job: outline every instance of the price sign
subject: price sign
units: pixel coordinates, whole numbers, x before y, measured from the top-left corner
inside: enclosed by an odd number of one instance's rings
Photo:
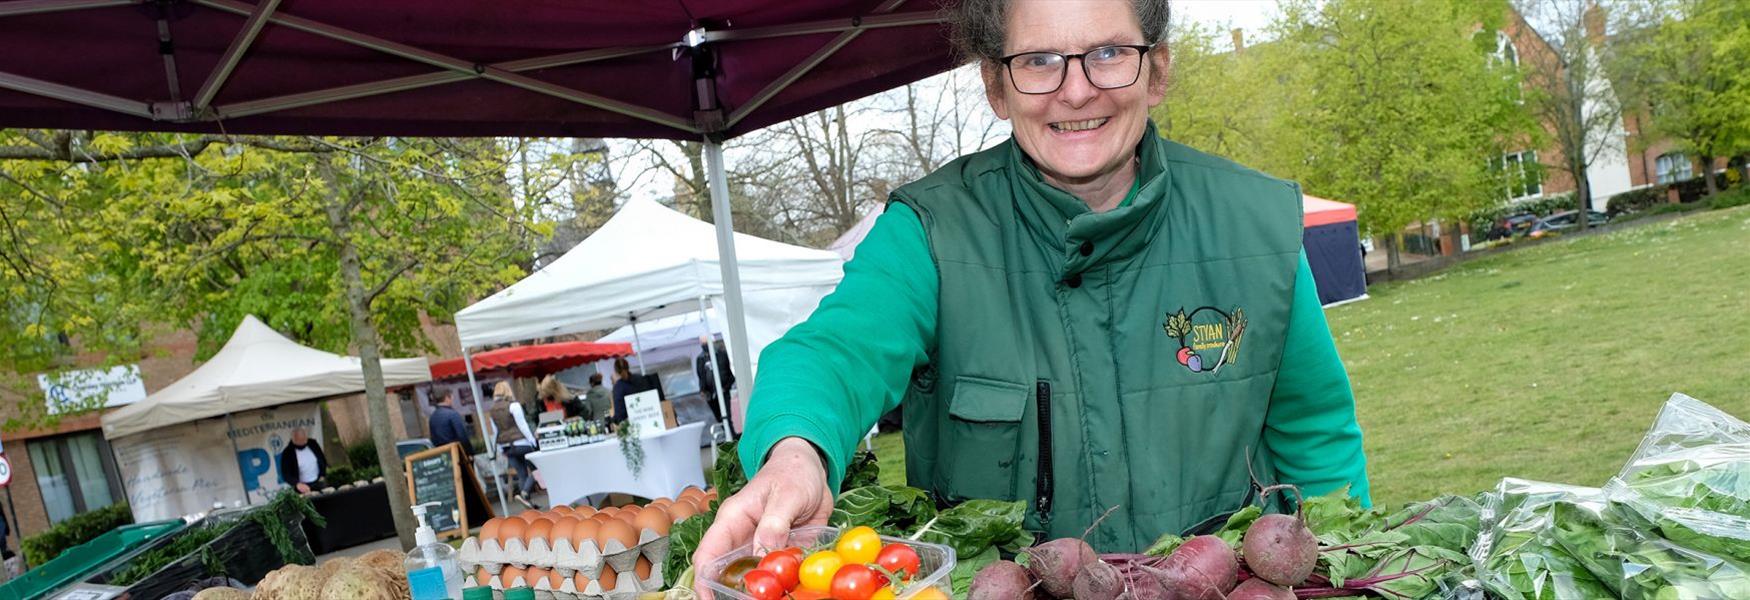
[[[624,396],[627,409],[627,421],[636,425],[641,436],[662,432],[666,430],[666,424],[662,410],[660,393],[654,390]]]

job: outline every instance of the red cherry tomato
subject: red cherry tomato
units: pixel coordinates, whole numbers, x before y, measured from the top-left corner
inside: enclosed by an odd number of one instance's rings
[[[771,572],[759,569],[755,569],[746,573],[743,577],[744,588],[747,594],[756,600],[782,600],[787,593],[779,581],[778,577]]]
[[[901,543],[893,543],[884,547],[877,556],[875,563],[886,571],[909,579],[916,576],[920,567],[920,558],[916,551],[908,545]]]
[[[833,577],[831,588],[831,596],[836,600],[869,600],[873,594],[887,584],[887,579],[870,567],[864,565],[846,564]]]
[[[799,585],[801,564],[800,549],[793,552],[787,550],[770,553],[759,562],[758,569],[774,574],[785,591],[793,590]]]

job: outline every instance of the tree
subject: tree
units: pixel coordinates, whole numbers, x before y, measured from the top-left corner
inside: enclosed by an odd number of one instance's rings
[[[1622,32],[1614,46],[1613,72],[1619,80],[1632,82],[1631,98],[1649,117],[1651,128],[1645,133],[1673,138],[1684,152],[1699,159],[1709,196],[1721,189],[1712,169],[1717,158],[1750,153],[1750,5],[1729,0],[1648,0],[1625,6],[1618,29]]]
[[[1499,203],[1500,175],[1489,168],[1486,158],[1499,155],[1506,143],[1529,135],[1532,124],[1516,101],[1519,82],[1515,72],[1487,59],[1506,4],[1493,0],[1329,0],[1322,3],[1295,1],[1284,4],[1284,13],[1272,27],[1276,57],[1270,66],[1289,101],[1274,112],[1282,122],[1277,136],[1254,143],[1285,147],[1291,155],[1272,161],[1278,175],[1300,180],[1307,189],[1357,204],[1362,230],[1389,235],[1388,262],[1396,269],[1402,228],[1418,220],[1455,219]],[[1207,98],[1205,102],[1237,103],[1235,98]],[[1278,90],[1265,89],[1258,94],[1266,99]]]
[[[1583,212],[1591,208],[1591,184],[1587,169],[1610,153],[1624,152],[1626,133],[1623,128],[1622,107],[1609,79],[1604,60],[1604,16],[1593,0],[1517,0],[1518,11],[1528,19],[1543,24],[1541,39],[1547,43],[1548,53],[1527,53],[1522,64],[1531,93],[1527,94],[1527,105],[1547,129],[1562,157],[1561,161],[1544,164],[1550,168],[1565,173],[1574,180],[1576,209]],[[1579,228],[1590,227],[1590,219],[1579,219]]]
[[[193,151],[199,140],[185,136],[94,134],[76,150],[98,159],[67,161],[68,152],[47,160],[23,159],[35,177],[8,180],[36,200],[35,214],[57,225],[60,241],[36,246],[34,260],[59,266],[47,285],[74,282],[106,301],[58,307],[62,312],[93,309],[100,324],[65,318],[53,324],[88,348],[115,350],[119,359],[138,352],[142,329],[155,322],[188,326],[200,334],[202,357],[210,354],[244,314],[254,313],[305,344],[332,351],[356,351],[362,360],[371,427],[403,546],[412,546],[411,514],[388,412],[381,367],[382,351],[413,352],[430,348],[419,332],[421,316],[449,316],[470,300],[516,280],[551,227],[539,218],[546,206],[539,198],[515,198],[508,174],[517,143],[491,139],[403,139],[275,138],[221,139]],[[187,152],[148,156],[142,149],[166,144]]]

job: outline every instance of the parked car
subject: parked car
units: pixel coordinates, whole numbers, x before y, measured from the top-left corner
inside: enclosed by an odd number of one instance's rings
[[[1505,216],[1497,220],[1489,232],[1488,239],[1491,240],[1524,235],[1529,232],[1539,218],[1535,215],[1527,212]]]
[[[1527,235],[1534,238],[1542,237],[1553,232],[1559,232],[1578,227],[1578,211],[1561,211],[1537,220],[1530,230]],[[1590,226],[1597,226],[1607,224],[1610,219],[1606,213],[1598,211],[1587,210],[1587,221]]]

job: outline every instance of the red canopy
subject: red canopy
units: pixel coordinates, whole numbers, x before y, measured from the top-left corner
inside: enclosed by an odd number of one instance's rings
[[[699,140],[707,132],[726,138],[930,76],[953,66],[936,0],[680,0],[652,2],[253,0],[0,0],[0,127],[335,135],[635,137]]]
[[[1311,196],[1303,194],[1303,226],[1307,228],[1348,221],[1355,221],[1358,216],[1354,205]]]
[[[586,363],[630,355],[634,352],[630,343],[561,342],[557,343],[503,348],[472,355],[475,374],[507,368],[514,377],[525,377],[560,371]],[[454,379],[466,377],[467,373],[463,359],[458,358],[431,363],[430,368],[433,381]]]

